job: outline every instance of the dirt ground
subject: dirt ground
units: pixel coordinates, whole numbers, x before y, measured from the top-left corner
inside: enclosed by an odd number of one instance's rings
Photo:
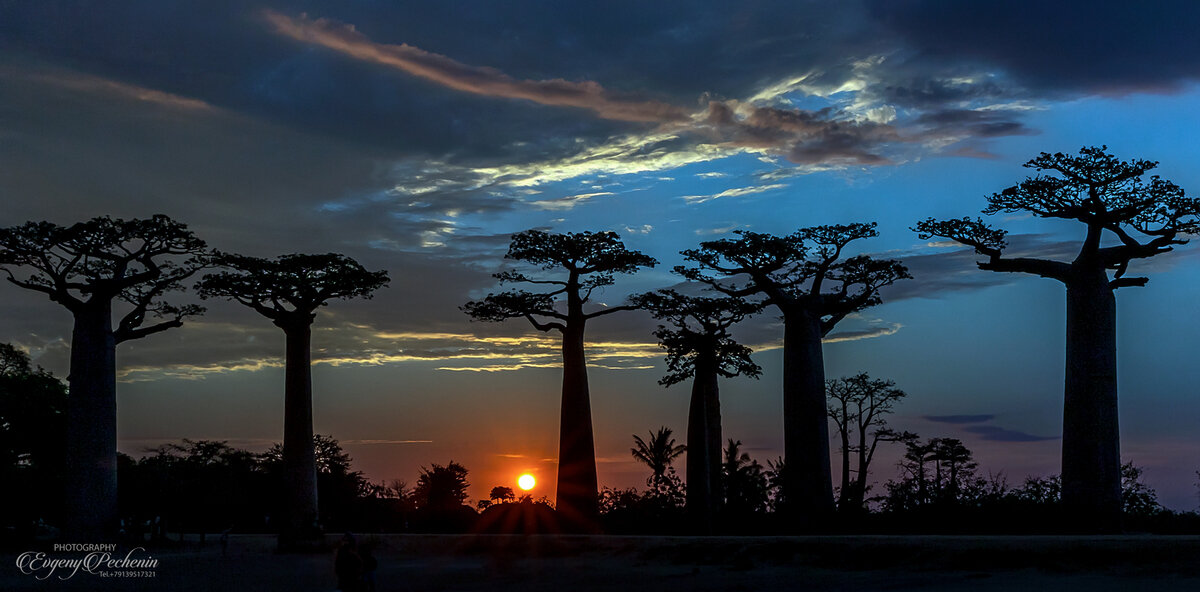
[[[678,590],[949,591],[1195,591],[1200,590],[1200,537],[1134,536],[1092,537],[839,536],[819,537],[676,537],[448,535],[365,535],[358,539],[376,544],[378,590],[526,592],[545,591],[587,592],[604,590],[673,592]],[[276,554],[272,536],[232,536],[225,557],[217,543],[148,550],[159,562],[153,577],[116,578],[80,573],[65,581],[38,581],[16,569],[17,553],[4,554],[0,590],[32,590],[309,591],[335,590],[332,553]]]

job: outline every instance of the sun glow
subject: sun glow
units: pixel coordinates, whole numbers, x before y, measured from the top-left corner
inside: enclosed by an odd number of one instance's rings
[[[529,474],[523,474],[518,478],[517,483],[521,489],[526,491],[531,490],[535,486],[536,482],[535,478]]]

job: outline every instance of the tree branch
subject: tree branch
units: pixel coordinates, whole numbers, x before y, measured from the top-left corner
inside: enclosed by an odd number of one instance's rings
[[[1018,258],[1006,259],[997,255],[990,257],[988,261],[976,263],[980,269],[1001,272],[1007,272],[1026,273],[1054,279],[1066,283],[1070,276],[1071,268],[1069,264],[1057,261],[1029,258]]]
[[[177,318],[146,327],[136,329],[123,327],[113,332],[114,339],[115,343],[120,343],[126,341],[143,338],[150,335],[165,331],[172,328],[177,328],[182,326],[182,319]]]
[[[584,315],[584,319],[590,319],[601,316],[614,313],[615,312],[633,310],[638,310],[637,307],[630,305],[621,305],[619,306],[611,307],[589,314]]]
[[[1147,277],[1127,278],[1122,277],[1111,280],[1108,285],[1113,290],[1125,287],[1144,287],[1148,281]]]
[[[565,325],[561,323],[555,322],[542,323],[538,321],[530,314],[524,314],[525,318],[538,330],[544,332],[548,332],[553,329],[556,329],[560,331],[565,331]]]

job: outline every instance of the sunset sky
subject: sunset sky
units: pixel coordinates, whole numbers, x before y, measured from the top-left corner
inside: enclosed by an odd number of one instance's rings
[[[630,293],[675,285],[679,251],[742,229],[779,234],[818,224],[877,221],[881,236],[857,245],[863,253],[905,260],[915,278],[884,292],[885,304],[843,322],[827,340],[829,378],[866,371],[909,392],[891,422],[926,437],[959,437],[975,452],[984,472],[1004,472],[1010,484],[1058,471],[1064,358],[1064,290],[1051,280],[979,271],[969,250],[919,239],[909,228],[920,218],[977,215],[986,195],[1017,183],[1030,172],[1020,164],[1037,154],[1105,144],[1119,157],[1157,159],[1161,176],[1200,193],[1200,10],[1190,1],[1155,3],[895,0],[824,2],[338,2],[0,2],[0,227],[45,219],[65,225],[102,214],[130,218],[162,213],[186,223],[215,249],[254,255],[339,252],[391,274],[391,286],[369,301],[335,302],[319,312],[314,335],[315,430],[338,438],[370,478],[415,480],[419,466],[456,460],[469,468],[473,499],[527,471],[539,478],[534,494],[553,496],[560,374],[557,341],[520,322],[472,323],[457,307],[492,290],[511,233],[533,228],[555,231],[611,230],[662,263],[608,287],[599,300],[618,305]],[[119,448],[130,454],[178,438],[218,439],[259,451],[282,438],[282,332],[247,308],[213,300],[205,317],[119,349]],[[1152,281],[1118,293],[1122,449],[1172,509],[1195,509],[1200,455],[1199,242],[1131,268]],[[625,312],[596,319],[588,327],[593,416],[601,485],[641,487],[648,472],[630,457],[631,436],[666,424],[683,440],[689,386],[659,387],[664,365],[646,314]],[[763,463],[782,454],[780,320],[769,312],[737,328],[765,370],[761,379],[722,382],[725,437],[738,438]],[[0,339],[27,348],[37,363],[65,378],[70,339],[70,314],[37,294],[0,282]],[[1012,252],[1069,258],[1082,230],[1068,223],[999,215],[991,221],[1009,230]],[[894,477],[895,450],[874,468],[878,478]]]

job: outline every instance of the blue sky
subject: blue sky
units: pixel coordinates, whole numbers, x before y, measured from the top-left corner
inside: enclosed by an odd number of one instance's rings
[[[340,251],[392,274],[392,286],[370,302],[334,303],[321,313],[315,338],[316,429],[340,438],[372,479],[415,478],[417,466],[454,459],[471,468],[477,494],[529,470],[552,483],[558,388],[555,346],[521,323],[471,324],[456,306],[490,291],[510,234],[526,229],[611,230],[663,263],[606,289],[604,301],[673,284],[678,251],[741,229],[782,234],[813,224],[877,221],[880,237],[860,243],[861,252],[907,260],[916,278],[885,293],[885,303],[839,325],[861,339],[832,338],[826,352],[830,378],[863,371],[894,380],[911,395],[894,417],[895,427],[965,440],[986,469],[1018,482],[1026,475],[1056,472],[1061,418],[1064,294],[1054,282],[974,270],[972,254],[922,241],[908,228],[920,218],[976,215],[987,196],[1025,178],[1022,163],[1037,154],[1106,143],[1118,157],[1160,160],[1158,173],[1187,189],[1200,188],[1198,11],[1185,1],[1135,8],[1119,3],[947,2],[913,2],[613,4],[312,2],[126,3],[118,7],[49,2],[0,6],[0,226],[45,219],[65,224],[96,215],[136,217],[162,212],[187,223],[214,247],[256,255]],[[121,346],[120,435],[123,451],[186,436],[263,447],[281,437],[282,335],[248,311],[213,302],[207,315],[176,331]],[[1190,246],[1140,265],[1152,282],[1118,294],[1123,450],[1172,508],[1194,509],[1200,412],[1191,344],[1200,327],[1194,303],[1200,272]],[[644,478],[628,454],[632,434],[667,424],[683,434],[687,387],[657,387],[663,368],[646,315],[601,318],[589,327],[592,390],[601,482],[636,486]],[[765,369],[762,380],[735,379],[723,384],[726,431],[764,461],[781,453],[778,324],[769,313],[738,330]],[[50,303],[10,286],[1,290],[0,339],[24,346],[46,367],[65,376],[69,318]],[[1068,223],[996,215],[1017,248],[1045,251],[1081,235]],[[930,420],[949,415],[983,416],[971,424]],[[880,478],[893,475],[890,457],[875,467]]]

